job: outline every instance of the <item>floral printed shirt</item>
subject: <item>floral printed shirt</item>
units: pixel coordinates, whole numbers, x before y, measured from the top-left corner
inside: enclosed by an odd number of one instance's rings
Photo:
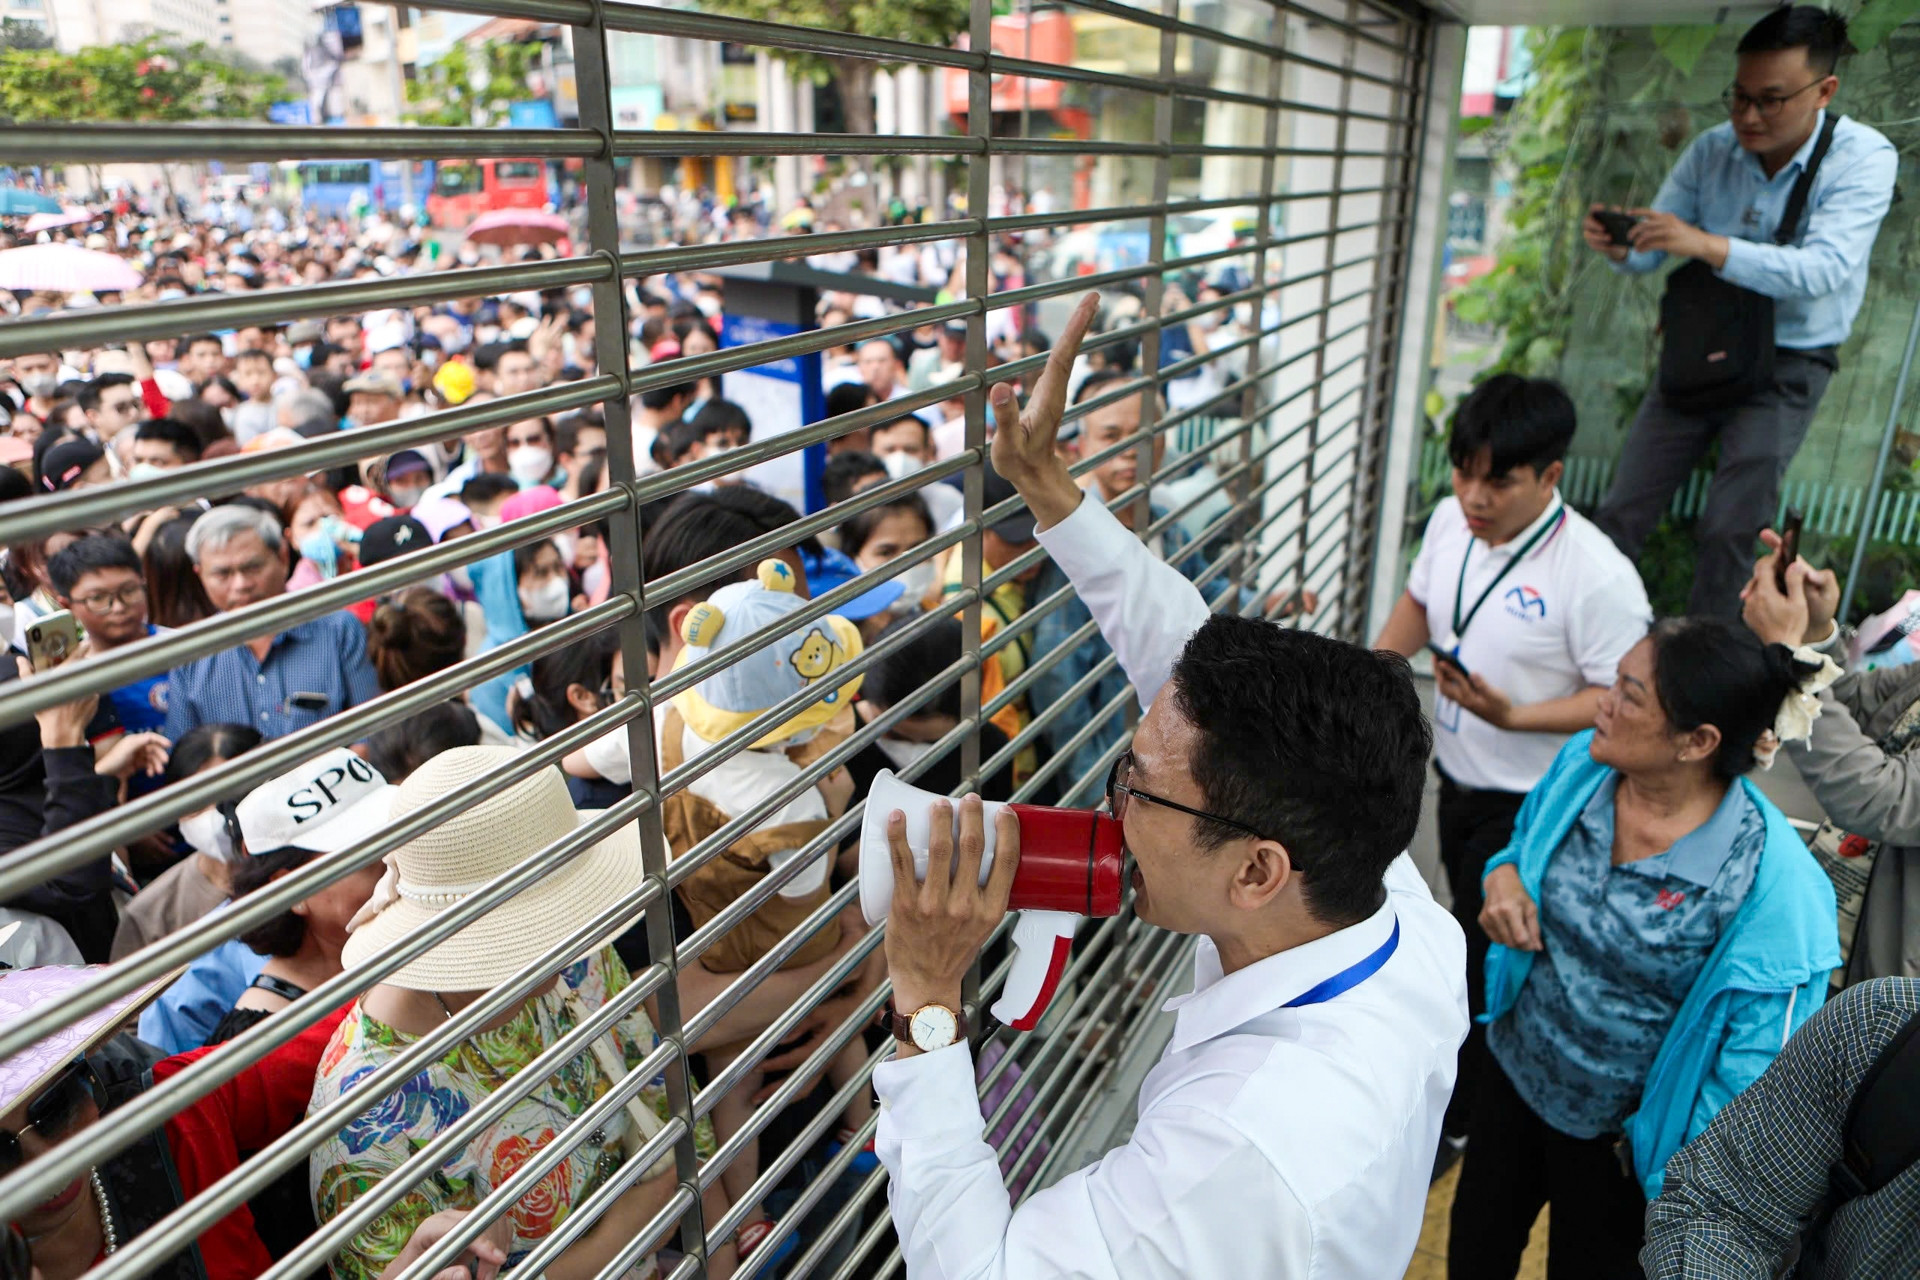
[[[472,1037],[383,1097],[318,1146],[308,1162],[317,1221],[329,1222],[441,1131],[474,1107],[577,1024],[571,994],[586,1011],[599,1008],[631,981],[623,964],[610,946],[564,970],[555,988],[525,1004],[510,1023]],[[584,1050],[457,1152],[348,1243],[329,1265],[336,1280],[372,1280],[396,1257],[421,1222],[441,1210],[471,1208],[542,1149],[612,1086],[592,1054]],[[581,1144],[510,1210],[514,1233],[507,1266],[513,1267],[622,1165],[621,1129],[612,1125]],[[322,1054],[308,1113],[330,1104],[418,1039],[371,1018],[356,1002]],[[629,1068],[639,1063],[660,1041],[643,1007],[635,1007],[612,1031]],[[663,1080],[656,1079],[639,1094],[665,1121],[669,1114]],[[710,1123],[702,1121],[695,1144],[703,1159],[714,1149]],[[652,1276],[654,1270],[651,1257],[629,1272],[630,1277]]]

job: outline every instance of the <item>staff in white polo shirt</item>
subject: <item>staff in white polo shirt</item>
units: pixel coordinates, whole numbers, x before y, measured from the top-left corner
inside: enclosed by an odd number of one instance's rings
[[[962,1014],[963,975],[1007,907],[1020,826],[1002,814],[992,880],[979,885],[983,814],[977,797],[962,802],[957,852],[949,813],[936,812],[926,883],[917,885],[900,814],[892,815],[895,894],[885,936],[899,1054],[872,1077],[882,1105],[877,1140],[909,1280],[1239,1280],[1274,1277],[1371,1280],[1404,1273],[1420,1231],[1433,1149],[1466,1022],[1462,935],[1402,851],[1416,824],[1429,737],[1406,664],[1334,639],[1249,618],[1211,614],[1197,589],[1077,485],[1055,448],[1071,362],[1095,308],[1087,298],[1055,348],[1024,415],[1004,383],[994,388],[994,464],[1030,504],[1043,543],[1077,589],[1147,707],[1107,786],[1134,860],[1135,907],[1143,921],[1200,938],[1191,992],[1174,998],[1172,1042],[1141,1087],[1138,1122],[1130,1142],[1013,1207],[984,1127]]]
[[[1476,1017],[1484,1008],[1483,965],[1489,943],[1478,922],[1484,864],[1507,845],[1523,797],[1542,777],[1569,735],[1593,725],[1599,694],[1613,682],[1617,660],[1647,632],[1652,614],[1637,569],[1594,525],[1567,505],[1557,489],[1576,424],[1574,405],[1552,381],[1507,374],[1489,378],[1456,411],[1449,447],[1454,497],[1441,502],[1430,519],[1407,585],[1375,645],[1410,657],[1425,647],[1435,650],[1435,765],[1440,778],[1438,838],[1456,915],[1466,933],[1468,995]],[[1443,1128],[1455,1152],[1463,1145],[1477,1076],[1487,1058],[1483,1033],[1477,1024],[1462,1049],[1459,1079]]]

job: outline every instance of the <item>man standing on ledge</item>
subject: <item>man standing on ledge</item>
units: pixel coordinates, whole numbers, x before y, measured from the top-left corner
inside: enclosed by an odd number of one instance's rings
[[[1097,300],[1086,298],[1056,348],[1023,414],[1004,383],[992,389],[994,466],[1018,487],[1038,521],[1038,537],[1078,590],[1147,708],[1107,787],[1135,863],[1136,910],[1145,921],[1200,938],[1191,992],[1167,1002],[1176,1019],[1171,1044],[1142,1087],[1134,1137],[1090,1168],[1068,1175],[1014,1212],[984,1129],[962,1013],[961,980],[1006,908],[1018,844],[1017,820],[1002,815],[993,879],[977,888],[984,828],[977,798],[961,802],[959,848],[936,839],[927,883],[916,884],[901,815],[891,817],[896,883],[886,942],[896,1010],[911,1029],[873,1079],[882,1104],[876,1151],[890,1172],[890,1204],[912,1280],[1179,1277],[1183,1280],[1297,1276],[1370,1280],[1404,1271],[1420,1230],[1432,1156],[1467,1023],[1462,933],[1402,852],[1415,828],[1430,737],[1404,660],[1276,624],[1210,613],[1196,588],[1078,488],[1055,448],[1069,372]],[[945,803],[935,806],[934,832],[952,830]]]
[[[1669,257],[1694,260],[1724,283],[1751,292],[1753,305],[1772,303],[1774,351],[1771,379],[1729,403],[1695,404],[1701,393],[1662,388],[1668,363],[1646,395],[1621,450],[1619,467],[1594,522],[1634,561],[1680,486],[1717,437],[1720,456],[1697,531],[1699,555],[1688,612],[1737,618],[1758,531],[1774,519],[1781,482],[1807,431],[1865,295],[1870,250],[1891,200],[1899,160],[1892,144],[1872,127],[1836,117],[1823,155],[1818,153],[1839,81],[1834,70],[1848,46],[1844,19],[1816,6],[1775,8],[1747,31],[1737,46],[1737,78],[1723,95],[1731,120],[1696,136],[1630,232],[1631,247],[1617,245],[1593,208],[1582,225],[1586,243],[1624,272],[1651,272]],[[1785,243],[1775,243],[1793,191],[1810,166],[1817,166],[1800,215]],[[1751,350],[1729,350],[1709,355],[1706,369],[1726,369],[1756,356]],[[1668,281],[1669,302],[1687,283],[1688,261]],[[1711,347],[1712,334],[1683,335]]]

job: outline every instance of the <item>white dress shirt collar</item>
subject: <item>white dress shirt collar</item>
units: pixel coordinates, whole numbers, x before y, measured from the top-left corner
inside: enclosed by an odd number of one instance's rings
[[[1472,535],[1472,544],[1499,557],[1511,557],[1523,547],[1528,547],[1531,539],[1550,521],[1558,519],[1565,506],[1563,497],[1556,487],[1542,513],[1512,537],[1497,546],[1487,543],[1477,535]],[[1529,547],[1530,552],[1537,552],[1544,546],[1545,542]]]
[[[1255,962],[1231,974],[1223,974],[1218,949],[1212,939],[1203,937],[1196,947],[1193,991],[1167,1000],[1162,1009],[1177,1014],[1169,1052],[1181,1052],[1222,1035],[1283,1006],[1371,955],[1389,939],[1396,921],[1390,901],[1383,901],[1381,907],[1365,920]]]

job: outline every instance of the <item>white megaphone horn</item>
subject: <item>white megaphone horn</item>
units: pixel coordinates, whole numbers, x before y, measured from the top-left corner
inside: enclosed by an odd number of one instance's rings
[[[1020,861],[1011,892],[1010,908],[1021,915],[1012,932],[1016,955],[1001,997],[990,1007],[994,1018],[1016,1030],[1032,1030],[1053,998],[1066,964],[1075,930],[1084,918],[1117,916],[1121,906],[1124,855],[1121,825],[1111,817],[1096,811],[986,802],[984,807],[985,843],[979,882],[985,884],[994,858],[996,814],[1010,808],[1020,823]],[[870,925],[886,919],[895,890],[887,830],[889,814],[897,810],[905,815],[907,840],[919,879],[927,875],[931,804],[948,798],[899,781],[890,770],[881,770],[869,789],[861,836],[860,891],[863,914]],[[958,806],[953,817],[957,841]]]

